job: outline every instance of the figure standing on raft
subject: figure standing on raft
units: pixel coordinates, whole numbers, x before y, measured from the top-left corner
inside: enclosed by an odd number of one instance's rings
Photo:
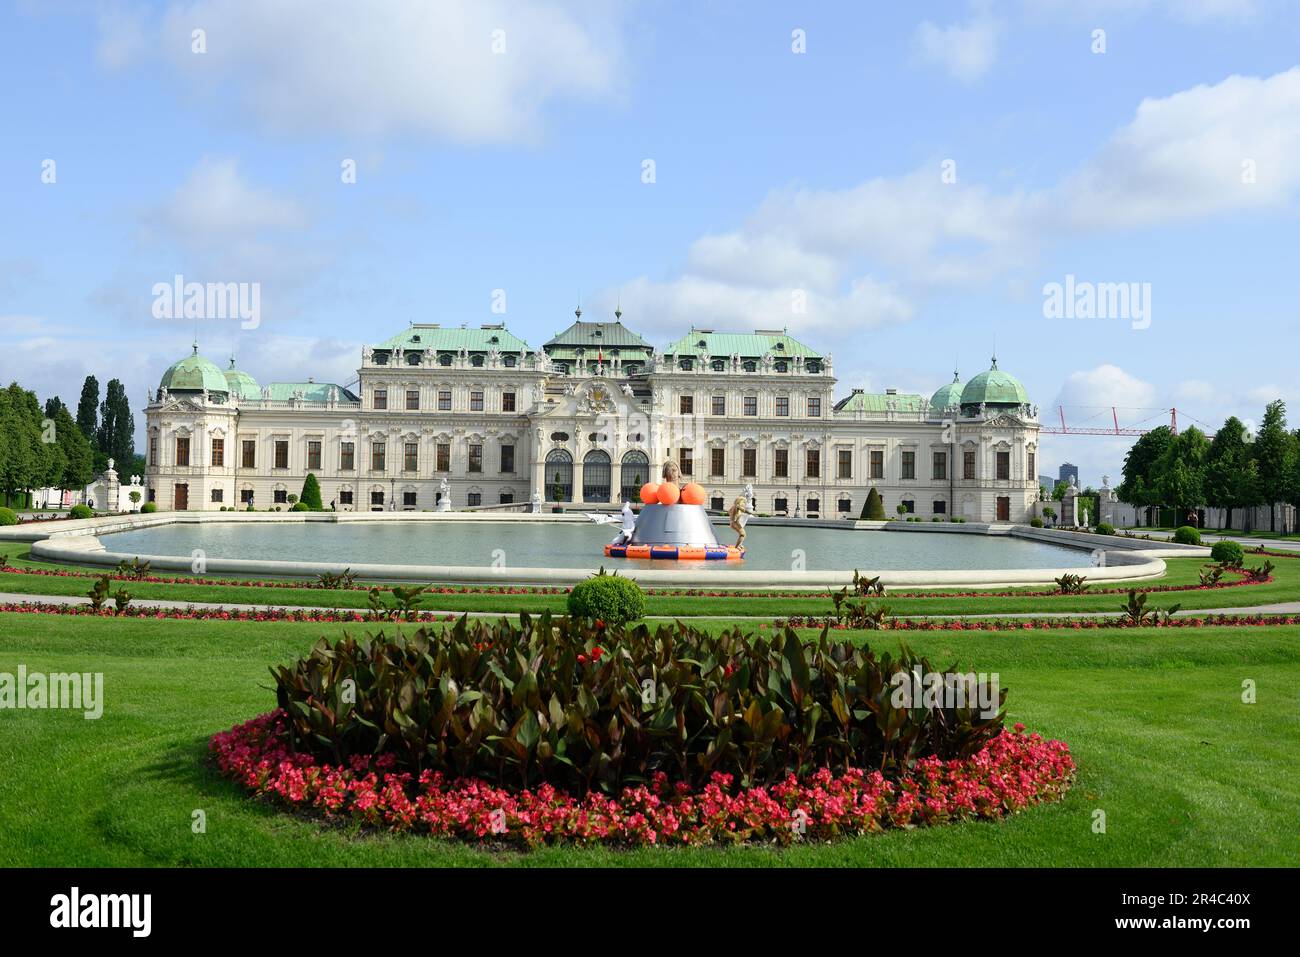
[[[735,499],[728,511],[729,523],[732,530],[738,533],[736,547],[740,548],[743,544],[747,534],[745,525],[749,517],[758,514],[750,507],[750,496],[752,496],[752,486],[747,485],[742,494]]]

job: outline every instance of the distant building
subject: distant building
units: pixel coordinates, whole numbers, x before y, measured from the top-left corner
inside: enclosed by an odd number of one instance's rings
[[[1040,486],[1047,489],[1049,493],[1054,490],[1057,480],[1049,475],[1040,475],[1038,477],[1038,481]]]
[[[1069,463],[1064,463],[1059,467],[1058,477],[1058,481],[1065,481],[1076,486],[1079,486],[1079,474],[1077,465]]]
[[[614,504],[639,500],[641,485],[655,480],[665,459],[676,460],[683,476],[706,487],[708,505],[720,511],[749,484],[761,513],[856,517],[874,485],[888,514],[1009,522],[1026,522],[1038,497],[1035,462],[1040,424],[1020,381],[993,365],[964,383],[956,376],[931,397],[888,390],[875,395],[856,388],[836,402],[832,358],[776,329],[734,334],[696,329],[660,351],[621,323],[578,320],[536,350],[499,324],[473,329],[418,323],[362,351],[356,387],[314,381],[259,384],[233,364],[224,371],[195,351],[168,368],[146,409],[148,498],[163,509],[288,508],[308,472],[318,476],[324,501],[341,510],[433,509],[447,485],[457,508],[528,502],[535,492],[548,501]]]

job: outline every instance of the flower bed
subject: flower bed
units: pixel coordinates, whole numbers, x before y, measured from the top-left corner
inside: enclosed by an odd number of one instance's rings
[[[862,769],[820,770],[801,781],[791,775],[770,787],[737,788],[731,775],[717,774],[698,792],[680,782],[672,786],[661,772],[646,786],[628,787],[612,798],[592,791],[580,799],[547,785],[514,793],[478,779],[450,779],[438,772],[395,772],[393,756],[354,756],[347,765],[332,765],[288,748],[286,715],[276,710],[214,736],[209,745],[220,773],[257,795],[285,807],[390,831],[411,831],[481,843],[535,847],[558,843],[639,845],[773,842],[781,844],[967,820],[999,818],[1063,796],[1073,780],[1076,766],[1066,744],[1025,733],[1023,724],[995,736],[978,754],[945,762],[935,757],[922,759],[895,781]]]

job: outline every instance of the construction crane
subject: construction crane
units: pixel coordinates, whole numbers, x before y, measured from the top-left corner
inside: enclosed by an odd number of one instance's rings
[[[1058,406],[1059,426],[1042,426],[1040,432],[1046,434],[1075,435],[1130,436],[1141,436],[1153,430],[1141,427],[1145,421],[1168,414],[1169,418],[1169,427],[1173,435],[1178,435],[1178,411],[1176,407],[1161,410],[1131,426],[1121,427],[1118,421],[1117,407],[1105,407],[1084,421],[1090,421],[1099,417],[1109,411],[1112,421],[1111,427],[1083,426],[1067,426],[1064,406]],[[1208,429],[1207,435],[1213,435],[1214,429]]]

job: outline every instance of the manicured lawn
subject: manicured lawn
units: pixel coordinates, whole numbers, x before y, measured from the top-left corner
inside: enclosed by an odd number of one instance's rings
[[[889,594],[885,601],[894,615],[945,615],[1115,611],[1125,596],[1113,594],[1087,594],[1075,596],[1032,596],[1019,593],[1044,590],[1043,586],[1013,590],[1016,595],[952,595],[950,590],[926,590],[933,597],[907,597],[907,590]],[[251,605],[293,605],[338,608],[366,608],[367,596],[365,591],[237,586],[168,584],[126,581],[123,586],[136,598]],[[832,609],[828,596],[814,593],[806,597],[775,597],[758,593],[711,596],[650,595],[646,614],[664,616],[764,616],[825,614]],[[1272,583],[1233,588],[1179,592],[1153,596],[1153,603],[1163,608],[1178,603],[1185,609],[1237,607],[1300,599],[1300,558],[1272,558],[1276,567]],[[567,599],[562,595],[434,594],[423,599],[423,608],[451,611],[564,612]],[[0,592],[83,596],[90,587],[91,579],[28,575],[0,572]],[[1196,558],[1167,559],[1168,573],[1160,579],[1139,583],[1135,587],[1196,584],[1205,562]],[[24,553],[9,557],[14,567],[68,568],[29,562]],[[1261,565],[1263,557],[1247,554],[1247,565]]]
[[[1012,720],[1069,742],[1080,767],[1080,779],[1064,803],[1030,810],[1006,822],[923,829],[782,851],[766,848],[663,850],[555,849],[531,854],[486,852],[424,838],[360,835],[253,804],[209,769],[205,759],[208,736],[272,707],[268,666],[303,654],[317,637],[342,628],[312,624],[119,620],[0,614],[0,671],[104,671],[106,708],[100,721],[61,711],[0,711],[0,865],[672,865],[1013,865],[1066,866],[1294,865],[1300,858],[1300,832],[1294,825],[1300,782],[1300,627],[907,634],[907,642],[942,666],[952,662],[1001,675]],[[898,635],[874,632],[868,638],[880,650],[896,648]],[[198,808],[207,813],[207,834],[191,833],[191,813]],[[1258,704],[1241,703],[1244,679],[1257,683]],[[1092,833],[1094,808],[1107,812],[1107,833]]]

